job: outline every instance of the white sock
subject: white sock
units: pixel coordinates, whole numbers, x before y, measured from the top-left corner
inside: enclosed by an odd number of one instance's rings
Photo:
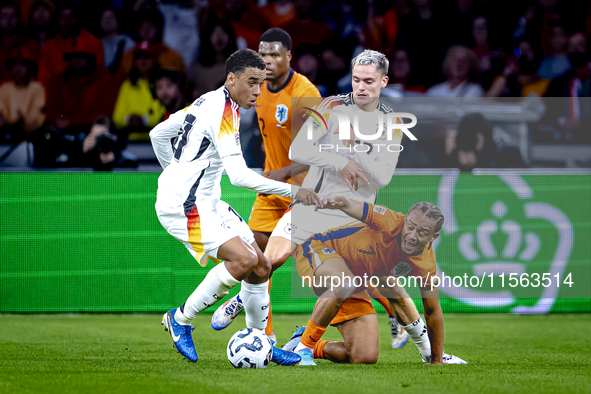
[[[191,325],[197,313],[202,311],[208,307],[214,304],[228,294],[229,290],[239,283],[229,272],[225,266],[225,263],[220,263],[209,271],[205,278],[187,300],[184,305],[177,309],[174,317],[177,322],[182,325]]]
[[[419,350],[420,353],[423,358],[431,357],[431,349],[428,335],[427,328],[424,323],[420,316],[415,322],[403,327],[409,334],[411,338]]]
[[[268,291],[269,282],[268,281],[258,284],[250,284],[244,281],[242,281],[240,297],[243,303],[246,315],[246,326],[249,328],[255,328],[264,331],[268,320],[270,298]]]
[[[306,346],[300,341],[294,350],[294,352],[297,352],[303,349],[308,349],[313,350],[313,349]]]

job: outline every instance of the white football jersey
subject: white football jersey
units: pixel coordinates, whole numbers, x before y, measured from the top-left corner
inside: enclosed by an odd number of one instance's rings
[[[216,211],[217,202],[221,199],[221,177],[226,163],[226,170],[233,184],[262,193],[277,194],[289,197],[299,189],[288,184],[269,180],[248,169],[243,158],[240,143],[239,129],[240,117],[238,104],[230,98],[228,90],[224,86],[203,95],[186,108],[175,113],[151,131],[150,135],[156,155],[164,170],[159,178],[157,199],[159,203],[170,207],[180,208],[181,204],[186,214],[198,205],[200,213],[206,210]],[[173,147],[170,140],[176,137]]]
[[[352,93],[328,97],[314,109],[321,114],[326,122],[327,127],[319,124],[310,116],[292,143],[290,153],[291,159],[297,162],[310,165],[309,171],[301,187],[312,188],[322,197],[329,195],[338,195],[375,204],[378,190],[389,183],[398,162],[399,152],[390,151],[396,149],[393,145],[400,145],[403,133],[398,129],[394,130],[390,140],[387,137],[387,129],[384,124],[378,124],[379,115],[391,113],[394,111],[382,102],[371,112],[364,111],[354,104]],[[339,110],[349,114],[349,118],[353,120],[353,115],[358,116],[360,132],[367,135],[375,133],[378,127],[382,127],[382,135],[378,140],[370,141],[362,141],[355,137],[355,148],[350,148],[345,146],[339,138],[339,123],[336,117],[322,111],[327,109]],[[349,160],[355,161],[371,184],[368,185],[359,178],[358,183],[359,187],[357,191],[351,191],[345,182],[339,175],[340,170],[347,164]],[[309,141],[307,134],[308,124],[312,124],[313,136]],[[386,117],[381,117],[382,122]]]
[[[302,187],[310,188],[316,191],[321,198],[331,195],[338,195],[374,204],[379,189],[389,184],[398,162],[399,152],[388,151],[387,146],[400,145],[403,133],[398,129],[394,130],[390,140],[387,137],[387,128],[383,125],[378,125],[379,115],[394,112],[381,101],[374,111],[368,112],[362,110],[354,104],[352,93],[328,97],[314,109],[323,116],[327,126],[319,124],[310,116],[292,143],[290,154],[291,160],[310,165],[310,169],[303,182]],[[280,236],[299,244],[315,233],[322,233],[332,228],[340,227],[355,220],[340,210],[322,210],[315,211],[313,207],[296,204],[284,215],[271,236]],[[355,137],[356,148],[348,149],[338,136],[339,124],[337,117],[322,112],[327,109],[340,110],[350,115],[348,119],[353,119],[353,114],[358,116],[360,130],[363,135],[375,134],[378,127],[382,127],[382,134],[378,140],[370,141],[362,141]],[[369,185],[358,178],[358,191],[351,191],[339,174],[340,170],[346,166],[349,160],[354,160],[370,183]],[[313,136],[310,140],[307,135],[308,124],[312,124]],[[398,118],[397,123],[403,123]],[[325,149],[320,150],[321,144]]]

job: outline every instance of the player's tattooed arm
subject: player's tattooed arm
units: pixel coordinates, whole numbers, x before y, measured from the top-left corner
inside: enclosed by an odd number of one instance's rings
[[[431,349],[431,362],[425,365],[443,365],[443,359],[444,327],[443,316],[439,300],[438,288],[433,288],[427,287],[421,290],[422,300],[424,308],[425,320],[427,327]]]

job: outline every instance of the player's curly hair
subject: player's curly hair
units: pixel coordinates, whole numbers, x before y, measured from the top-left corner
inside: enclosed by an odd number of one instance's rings
[[[444,217],[442,213],[439,208],[435,205],[431,203],[427,202],[419,202],[414,205],[410,208],[409,213],[415,210],[419,210],[422,213],[428,218],[435,220],[436,224],[435,225],[434,232],[437,233],[440,231],[444,223]]]
[[[256,68],[262,70],[266,70],[266,64],[258,54],[254,51],[250,49],[240,49],[232,54],[226,61],[226,75],[233,73],[237,76],[244,72],[246,68]]]
[[[260,38],[259,42],[281,42],[284,47],[289,51],[292,49],[292,41],[290,36],[285,30],[278,28],[271,28],[266,31]]]

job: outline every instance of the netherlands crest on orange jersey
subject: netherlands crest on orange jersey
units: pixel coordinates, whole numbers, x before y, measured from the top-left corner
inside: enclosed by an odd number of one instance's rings
[[[288,107],[284,104],[278,104],[276,108],[276,112],[275,115],[276,119],[279,123],[283,123],[287,121],[288,119]]]

